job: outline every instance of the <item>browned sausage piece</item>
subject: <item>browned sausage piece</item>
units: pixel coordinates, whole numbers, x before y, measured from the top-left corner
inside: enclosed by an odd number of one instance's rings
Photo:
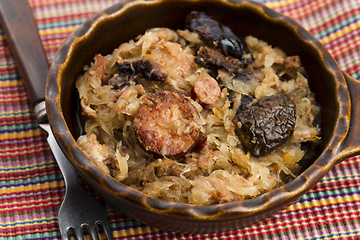
[[[221,68],[225,68],[229,73],[237,73],[242,70],[241,69],[242,63],[238,59],[230,57],[225,57],[222,53],[215,49],[210,48],[205,46],[204,48],[203,46],[198,50],[197,55],[195,58],[196,63],[205,68],[211,69],[214,70]]]
[[[202,103],[210,105],[210,104],[214,104],[220,96],[221,91],[219,85],[215,79],[209,76],[210,77],[201,77],[197,78],[194,84],[194,91],[196,95],[198,98]]]
[[[145,98],[145,102],[139,108],[134,120],[134,128],[139,142],[146,150],[159,155],[170,157],[178,157],[191,150],[199,141],[201,137],[203,128],[201,122],[200,115],[192,103],[182,95],[178,93],[165,91],[160,93],[150,94]]]

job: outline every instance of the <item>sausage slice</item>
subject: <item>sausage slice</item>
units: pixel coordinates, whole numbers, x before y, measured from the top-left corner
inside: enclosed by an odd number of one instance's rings
[[[219,85],[215,79],[209,76],[210,77],[200,77],[195,80],[194,87],[194,91],[197,97],[203,104],[207,104],[209,105],[213,104],[217,101],[220,96],[221,92],[220,86]]]
[[[161,155],[169,157],[177,157],[182,155],[191,150],[200,140],[203,130],[199,113],[191,102],[181,94],[174,92],[169,92],[166,91],[153,94],[149,94],[145,99],[145,102],[139,108],[134,120],[134,127],[139,143],[143,146],[145,150]]]

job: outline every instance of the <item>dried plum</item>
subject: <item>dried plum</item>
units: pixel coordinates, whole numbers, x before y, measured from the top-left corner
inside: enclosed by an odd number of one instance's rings
[[[254,74],[244,71],[238,71],[235,76],[234,80],[238,81],[242,81],[245,82],[250,80],[254,80],[258,82],[259,82],[259,80]]]
[[[236,115],[234,121],[236,128],[236,133],[242,143],[247,150],[256,157],[264,156],[269,153],[282,144],[290,137],[294,129],[296,117],[295,112],[295,106],[289,98],[284,94],[282,93],[277,95],[265,97],[255,103],[250,105]]]
[[[251,102],[253,101],[254,97],[252,96],[246,95],[242,95],[241,97],[241,101],[240,105],[237,110],[236,114],[238,114],[242,111],[246,109]]]
[[[145,56],[144,55],[141,59],[132,63],[132,66],[136,74],[141,74],[145,77],[150,80],[157,81],[165,81],[167,77],[167,74],[161,71],[158,64],[149,58]]]
[[[118,73],[123,76],[127,78],[127,79],[130,78],[130,77],[133,73],[133,71],[130,64],[129,63],[125,63],[120,65],[119,66],[117,70]]]
[[[226,56],[230,56],[236,58],[240,60],[241,64],[248,64],[252,62],[253,58],[249,49],[245,41],[234,34],[230,28],[221,24],[204,13],[202,12],[194,11],[189,13],[186,19],[186,26],[189,30],[194,31],[200,34],[200,35],[208,46],[218,49]]]
[[[125,64],[121,64],[117,69],[116,73],[108,80],[108,84],[113,86],[113,88],[117,89],[121,89],[128,84],[128,82],[133,73],[133,71],[130,64],[126,63]]]

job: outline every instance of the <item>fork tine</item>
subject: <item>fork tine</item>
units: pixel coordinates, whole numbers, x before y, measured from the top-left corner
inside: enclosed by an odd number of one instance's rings
[[[105,224],[101,221],[99,221],[98,220],[97,225],[100,225],[102,228],[105,234],[105,235],[108,240],[112,240],[114,239],[113,236],[112,232],[110,228],[110,224]]]
[[[68,229],[61,229],[60,227],[61,239],[64,240],[69,240],[68,231]]]
[[[99,236],[97,231],[96,226],[89,226],[89,230],[88,228],[90,234],[92,238],[92,240],[99,240]]]
[[[86,224],[86,226],[87,230],[90,235],[92,240],[99,240],[99,235],[97,227],[97,222],[89,224]]]
[[[100,226],[101,226],[101,227],[103,230],[105,234],[106,238],[106,239],[111,240],[115,239],[114,238],[112,232],[110,228],[110,224],[104,224],[103,221],[100,220],[99,222],[98,220],[96,224]]]
[[[83,233],[82,234],[82,229],[79,227],[75,227],[73,228],[76,236],[76,239],[80,240],[84,240]]]

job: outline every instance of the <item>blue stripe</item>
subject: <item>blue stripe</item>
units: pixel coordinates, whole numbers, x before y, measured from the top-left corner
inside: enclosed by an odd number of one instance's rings
[[[331,236],[331,239],[336,239],[334,238],[335,236],[337,240],[338,239],[341,239],[337,237],[344,237],[356,234],[359,234],[360,232],[360,230],[353,230],[355,231],[350,231],[346,233],[342,232],[336,233],[331,233],[324,235],[321,236],[307,237],[308,240],[311,239],[329,239]]]
[[[1,141],[0,142],[0,146],[2,145],[19,144],[27,143],[31,143],[35,141],[42,141],[43,137],[41,136],[35,137],[37,136],[31,136],[31,138],[14,139],[8,139]],[[1,168],[0,170],[1,172]]]
[[[52,167],[57,165],[55,161],[53,162],[40,164],[36,164],[23,167],[19,167],[7,168],[0,169],[0,173],[3,172],[3,173],[6,172],[19,171],[26,170],[30,170],[39,168],[48,167]]]
[[[29,110],[22,110],[24,111],[14,112],[8,112],[0,113],[0,117],[6,116],[5,117],[15,116],[19,116],[29,114],[33,112]]]
[[[355,22],[359,21],[360,20],[360,16],[355,15],[354,17],[346,19],[330,27],[326,28],[327,29],[316,34],[314,34],[315,37],[319,39],[323,38],[335,33],[336,32],[346,27],[347,27]]]
[[[46,23],[37,25],[39,29],[46,29],[44,30],[50,29],[54,29],[63,27],[76,26],[80,25],[82,23],[88,19],[86,18],[81,18],[79,19],[75,19],[67,21],[63,21],[50,23]]]
[[[346,203],[341,203],[333,205],[325,206],[320,206],[309,209],[296,209],[296,211],[294,212],[282,212],[282,213],[275,215],[278,217],[288,217],[295,216],[298,218],[299,216],[297,215],[301,214],[305,214],[309,213],[314,214],[314,213],[315,210],[320,211],[329,210],[338,209],[341,207],[347,208],[348,207],[358,207],[360,206],[360,202],[348,202]],[[356,214],[358,213],[353,213]]]
[[[31,220],[20,222],[18,222],[7,224],[0,223],[0,227],[4,228],[6,227],[10,227],[22,225],[31,224],[36,224],[47,223],[56,222],[58,218],[56,217],[52,217],[52,218],[40,220],[32,220],[31,222]]]
[[[351,175],[349,176],[345,175],[334,177],[326,177],[322,179],[319,183],[323,183],[333,181],[343,180],[354,179],[360,179],[360,174],[353,174],[355,175]]]

